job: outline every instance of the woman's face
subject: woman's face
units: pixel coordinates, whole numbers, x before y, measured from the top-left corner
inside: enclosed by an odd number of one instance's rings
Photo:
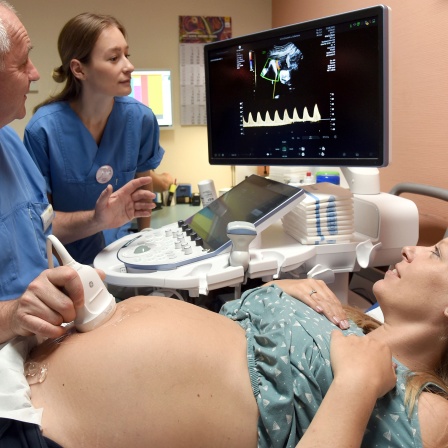
[[[90,92],[101,93],[112,96],[128,96],[131,92],[131,74],[135,67],[129,62],[129,48],[125,38],[119,29],[114,26],[110,26],[102,31],[92,51],[90,62],[84,66],[85,75],[84,86]]]
[[[401,261],[395,265],[394,269],[388,271],[383,280],[378,281],[374,286],[373,290],[383,310],[393,308],[406,309],[406,315],[413,315],[418,319],[427,316],[427,312],[439,313],[448,307],[448,237],[434,246],[429,247],[415,246],[403,248]]]

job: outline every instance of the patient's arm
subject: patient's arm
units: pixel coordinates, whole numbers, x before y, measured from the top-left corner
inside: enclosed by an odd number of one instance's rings
[[[440,448],[444,448],[448,446],[448,400],[444,397],[428,392],[423,392],[419,398],[418,403],[418,412],[421,429],[422,440],[424,447]]]
[[[301,301],[316,311],[323,314],[331,321],[343,329],[347,329],[349,326],[346,314],[339,299],[335,295],[322,280],[308,279],[284,279],[280,280],[276,280],[266,283],[265,286],[272,284],[276,284],[284,291],[291,296]],[[316,290],[316,293],[311,294],[309,293]]]
[[[170,173],[164,172],[160,173],[156,173],[153,169],[149,172],[153,182],[153,191],[155,192],[159,192],[161,193],[168,190],[169,188],[175,181],[173,177]]]
[[[396,382],[395,370],[390,349],[384,344],[366,337],[350,336],[345,337],[338,331],[333,331],[331,342],[331,361],[335,377],[316,415],[296,448],[326,447],[341,448],[360,448],[365,429],[377,399],[393,388]]]

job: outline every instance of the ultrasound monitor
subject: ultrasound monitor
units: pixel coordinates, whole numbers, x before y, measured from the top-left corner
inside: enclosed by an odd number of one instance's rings
[[[388,57],[388,8],[382,5],[287,26],[205,45],[204,54],[206,89],[209,163],[215,165],[291,165],[357,167],[381,167],[388,164],[389,144]]]

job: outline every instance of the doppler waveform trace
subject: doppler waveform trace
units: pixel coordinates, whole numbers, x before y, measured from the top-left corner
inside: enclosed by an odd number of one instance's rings
[[[283,114],[283,118],[280,118],[280,114],[277,110],[274,112],[274,116],[273,120],[268,110],[265,114],[264,120],[260,112],[257,113],[255,121],[251,113],[248,114],[248,118],[246,121],[243,117],[243,128],[256,127],[269,127],[290,125],[295,123],[312,122],[318,122],[322,120],[317,104],[315,104],[312,117],[308,112],[308,108],[304,106],[302,117],[300,117],[297,111],[297,108],[294,108],[291,118],[286,108]]]

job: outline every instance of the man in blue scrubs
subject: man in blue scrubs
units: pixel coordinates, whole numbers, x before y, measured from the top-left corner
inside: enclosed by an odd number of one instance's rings
[[[80,306],[83,302],[82,285],[75,271],[63,266],[53,270],[45,270],[47,263],[45,248],[45,237],[50,231],[53,214],[48,203],[44,182],[17,134],[6,125],[15,119],[22,119],[25,115],[25,100],[31,81],[39,80],[39,74],[29,58],[31,43],[25,29],[12,11],[0,3],[0,175],[0,242],[2,246],[0,253],[0,334],[0,343],[19,335],[37,334],[43,336],[53,337],[63,333],[61,322],[73,320],[75,313],[75,306]],[[67,294],[61,292],[63,287]]]
[[[63,322],[71,322],[75,316],[75,308],[83,305],[82,285],[76,271],[68,267],[60,267],[50,270],[46,269],[48,265],[46,254],[46,237],[51,231],[51,225],[54,214],[47,198],[45,181],[16,133],[7,125],[16,119],[24,119],[26,95],[31,82],[39,79],[39,74],[29,58],[31,43],[25,28],[8,3],[0,1],[0,245],[0,344],[16,336],[35,334],[46,337],[57,337],[64,333]],[[136,180],[112,194],[106,194],[100,209],[104,210],[102,220],[126,210],[131,220],[141,212],[147,217],[153,205],[141,205],[150,203],[152,193],[138,189],[150,181],[149,177]]]

